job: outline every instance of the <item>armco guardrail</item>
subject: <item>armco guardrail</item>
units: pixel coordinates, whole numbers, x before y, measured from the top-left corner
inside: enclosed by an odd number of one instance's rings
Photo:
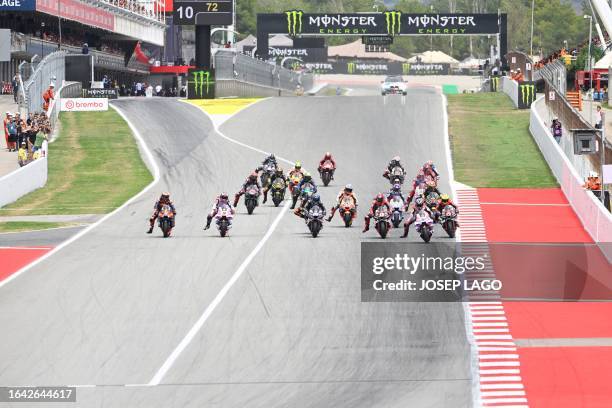
[[[530,131],[539,148],[561,187],[570,204],[582,223],[585,229],[596,243],[607,243],[607,245],[599,245],[602,251],[610,262],[612,262],[612,215],[595,196],[593,193],[583,188],[583,181],[552,136],[548,127],[540,116],[536,105],[544,102],[542,96],[531,106],[530,123]]]
[[[27,165],[16,170],[0,178],[0,208],[15,201],[27,194],[45,185],[47,181],[47,157],[42,157]]]

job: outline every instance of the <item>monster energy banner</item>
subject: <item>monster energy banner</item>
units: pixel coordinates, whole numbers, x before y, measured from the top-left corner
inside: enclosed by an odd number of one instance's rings
[[[530,108],[532,103],[536,100],[536,91],[535,82],[529,81],[520,81],[518,87],[518,109],[526,109]]]
[[[285,22],[272,17],[277,15],[258,15],[258,24],[267,22],[269,32],[286,33],[293,36],[314,34],[315,35],[391,35],[446,34],[460,35],[465,34],[495,34],[499,32],[498,19],[498,14],[434,14],[430,13],[418,14],[411,14],[398,11],[387,11],[380,13],[309,14],[299,10],[289,10],[284,12]],[[276,27],[282,23],[285,27]]]
[[[428,64],[420,63],[384,62],[356,61],[348,62],[309,63],[304,64],[305,68],[313,72],[321,74],[344,74],[367,75],[448,75],[450,71],[450,64]]]
[[[215,80],[214,71],[203,68],[196,68],[188,70],[188,82],[187,93],[188,99],[214,99],[215,95]]]
[[[303,61],[307,62],[326,61],[328,57],[327,52],[327,47],[317,48],[301,48],[286,46],[269,46],[268,57],[269,55],[269,60],[277,60],[280,58],[291,57],[298,58]],[[254,48],[254,46],[244,46],[243,50],[246,54],[251,55]]]

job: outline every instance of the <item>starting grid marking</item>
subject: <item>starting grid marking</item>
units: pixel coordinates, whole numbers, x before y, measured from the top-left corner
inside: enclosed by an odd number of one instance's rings
[[[510,333],[503,305],[497,291],[481,291],[468,296],[473,335],[476,345],[478,358],[480,399],[483,407],[518,408],[529,408],[520,373],[520,364],[516,345]],[[477,248],[471,248],[474,253],[477,249],[488,250],[486,232],[477,190],[473,189],[457,189],[456,194],[456,199],[461,208],[458,218],[461,234],[461,242],[478,243],[482,244]],[[466,280],[470,281],[496,277],[488,256],[484,270],[473,273],[466,273]]]

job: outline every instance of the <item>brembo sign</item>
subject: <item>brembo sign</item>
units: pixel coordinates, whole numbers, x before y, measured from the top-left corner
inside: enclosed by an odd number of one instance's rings
[[[286,32],[292,36],[313,34],[336,35],[392,35],[447,34],[494,34],[499,32],[499,23],[497,14],[410,14],[399,11],[387,11],[380,13],[326,14],[308,14],[298,10],[285,11],[286,23]]]
[[[61,98],[61,111],[108,111],[108,98]]]

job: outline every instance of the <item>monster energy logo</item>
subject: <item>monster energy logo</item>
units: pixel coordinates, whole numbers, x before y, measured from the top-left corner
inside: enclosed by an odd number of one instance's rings
[[[492,92],[497,92],[499,87],[499,77],[491,77],[491,82]]]
[[[201,97],[205,94],[203,92],[205,86],[206,94],[209,94],[209,88],[212,83],[211,78],[211,73],[208,71],[195,71],[193,73],[194,89],[197,97]]]
[[[349,74],[353,74],[355,71],[356,65],[357,64],[353,62],[349,62],[348,64],[347,62],[347,70]]]
[[[399,11],[388,11],[384,12],[386,20],[386,26],[388,35],[395,35],[400,33],[401,29],[401,19],[402,13]]]
[[[287,17],[287,31],[289,35],[294,36],[302,32],[302,23],[303,11],[294,10],[292,11],[286,11],[285,13]]]
[[[529,105],[535,98],[535,85],[531,84],[522,84],[520,86],[523,104],[525,106],[529,106]]]
[[[409,63],[402,63],[402,73],[406,75],[407,74],[409,74],[411,66],[411,64]]]

